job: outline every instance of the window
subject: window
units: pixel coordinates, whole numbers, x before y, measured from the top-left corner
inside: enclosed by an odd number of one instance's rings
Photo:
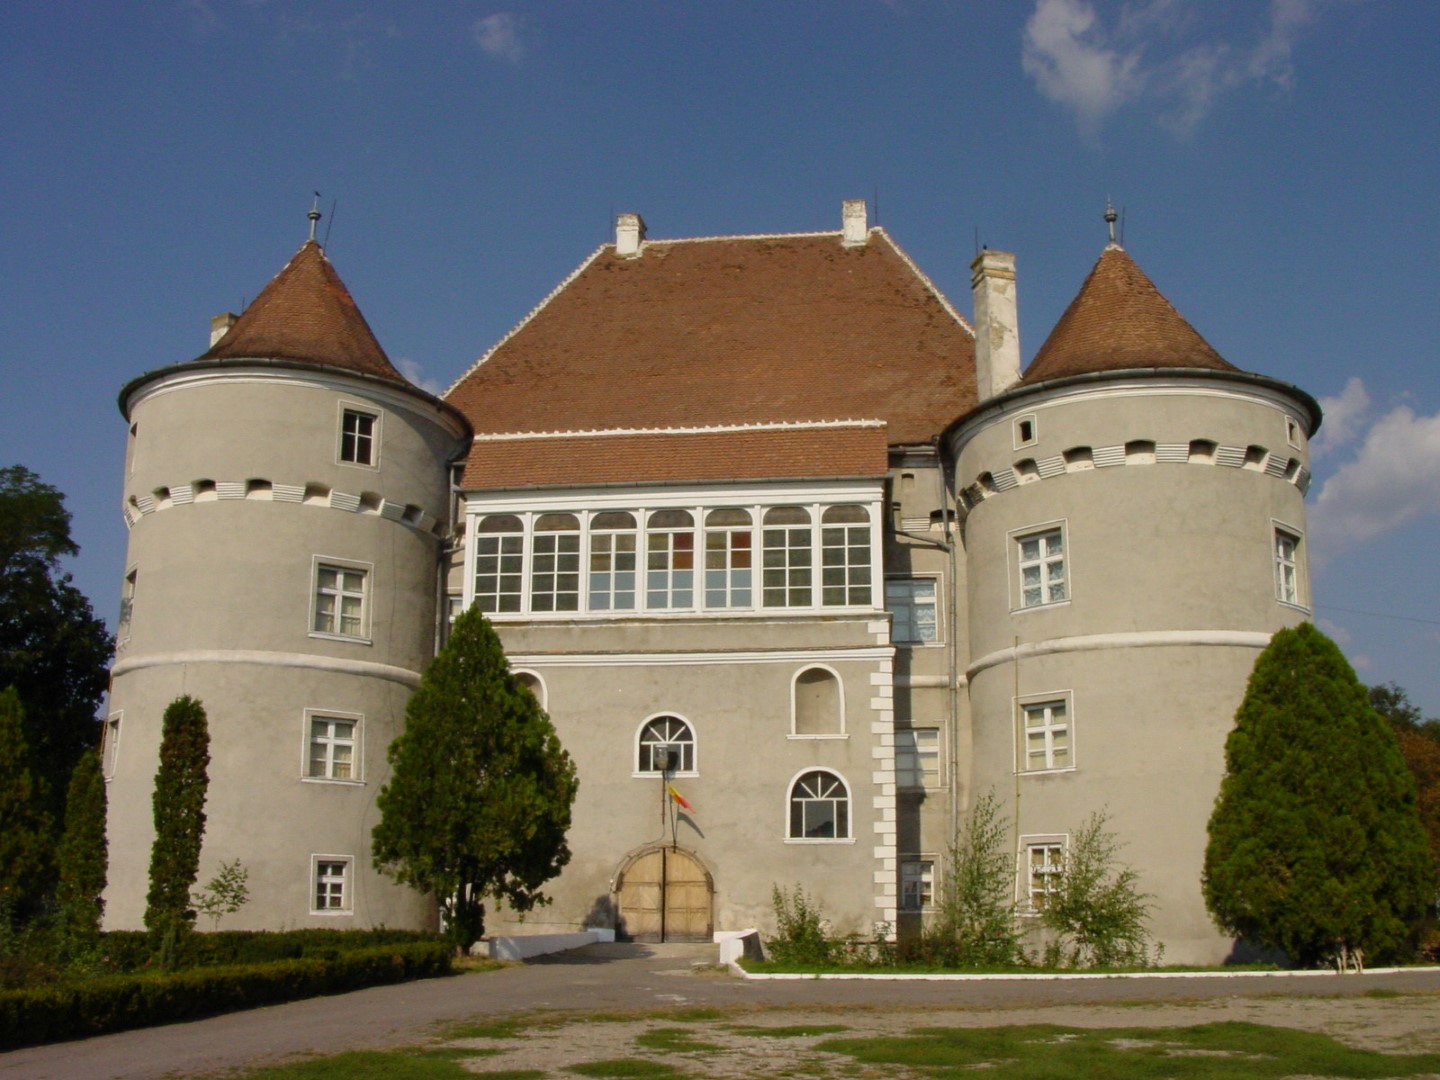
[[[579,606],[579,571],[580,549],[579,521],[573,514],[551,513],[542,515],[535,521],[531,573],[531,610],[536,612],[577,611]]]
[[[352,906],[350,877],[353,861],[350,857],[324,855],[312,857],[313,871],[313,901],[312,914],[349,914]]]
[[[114,713],[107,718],[102,734],[102,775],[108,781],[114,777],[118,755],[122,713]]]
[[[921,911],[933,907],[934,864],[933,860],[908,858],[900,862],[900,909],[906,911]]]
[[[515,515],[490,515],[481,519],[477,528],[474,603],[483,612],[520,612],[524,538],[521,520]]]
[[[537,675],[532,672],[524,671],[515,671],[514,676],[516,682],[531,694],[544,710],[547,706],[547,692],[543,680]]]
[[[308,746],[305,776],[310,779],[353,781],[360,780],[358,750],[359,718],[308,714]]]
[[[831,506],[823,512],[821,534],[822,562],[821,589],[823,606],[867,605],[871,603],[870,525],[868,512],[863,506]]]
[[[1035,415],[1029,415],[1015,419],[1014,425],[1014,438],[1013,445],[1016,450],[1035,442],[1037,429]]]
[[[1025,608],[1065,601],[1068,597],[1063,532],[1059,527],[1017,537],[1021,599],[1020,607]]]
[[[1045,909],[1050,898],[1057,890],[1060,877],[1064,871],[1064,841],[1047,839],[1043,841],[1026,843],[1025,869],[1027,890],[1026,901],[1028,911],[1039,912]]]
[[[651,514],[647,526],[647,559],[646,602],[649,609],[691,608],[694,604],[694,519],[692,514],[683,510],[664,510]]]
[[[1024,729],[1024,753],[1023,770],[1035,771],[1070,768],[1073,764],[1070,724],[1067,703],[1064,699],[1022,705]]]
[[[643,727],[639,738],[637,772],[649,774],[668,772],[688,773],[695,771],[695,738],[689,725],[678,717],[662,716],[648,721]]]
[[[938,640],[937,609],[937,582],[933,579],[893,579],[886,582],[886,604],[892,615],[892,640],[897,643],[932,643]]]
[[[590,522],[589,604],[591,611],[634,610],[636,597],[636,520],[632,514],[625,512],[606,512],[595,515]]]
[[[375,414],[347,408],[342,411],[339,460],[343,463],[373,466],[377,463],[376,442],[378,418]]]
[[[790,794],[789,838],[803,840],[849,839],[849,795],[843,780],[835,774],[815,769],[802,775],[793,783]]]
[[[795,678],[792,689],[793,724],[792,734],[802,736],[835,736],[844,734],[843,697],[840,679],[834,672],[826,668],[812,667],[799,672]]]
[[[905,788],[933,788],[941,786],[940,755],[940,731],[936,728],[915,728],[911,729],[897,729],[895,733],[895,762],[897,787]]]
[[[748,511],[739,509],[720,509],[711,511],[705,517],[705,607],[710,608],[731,608],[750,607],[752,603],[753,553],[752,517]]]
[[[1276,528],[1274,532],[1274,553],[1276,598],[1282,602],[1292,604],[1300,604],[1299,579],[1299,561],[1300,537],[1281,528]]]
[[[136,590],[138,581],[138,568],[133,568],[126,574],[122,587],[122,594],[116,638],[118,643],[127,642],[130,636]]]
[[[366,609],[367,571],[353,567],[317,563],[313,628],[315,633],[351,638],[364,638],[366,633]]]
[[[763,585],[762,594],[764,607],[806,607],[812,604],[811,589],[813,560],[810,512],[800,507],[777,507],[769,510],[764,514],[762,535]]]

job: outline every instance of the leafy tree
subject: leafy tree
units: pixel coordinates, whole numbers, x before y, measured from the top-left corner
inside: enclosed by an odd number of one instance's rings
[[[14,686],[0,692],[0,907],[8,916],[25,918],[31,915],[44,890],[52,862],[51,819],[44,809],[44,784],[33,776],[25,738],[24,707]]]
[[[94,718],[107,687],[112,640],[86,599],[59,568],[60,557],[76,555],[79,549],[70,537],[70,519],[62,494],[21,465],[0,468],[0,687],[14,685],[25,708],[25,734],[39,779],[44,781],[52,821],[61,815],[60,799],[73,769],[83,752],[98,741],[100,727]]]
[[[540,890],[571,858],[565,838],[577,789],[576,769],[535,697],[511,676],[499,639],[483,615],[472,609],[456,619],[448,641],[428,669],[407,707],[406,730],[388,748],[393,774],[376,799],[382,816],[373,833],[374,865],[397,880],[433,894],[443,906],[450,935],[460,948],[468,948],[483,932],[487,896],[522,912],[549,901]]]
[[[203,889],[192,897],[193,908],[212,919],[212,930],[218,929],[218,921],[223,915],[237,912],[249,899],[248,880],[248,871],[237,858],[229,863],[222,863],[220,870]]]
[[[1335,644],[1309,623],[1278,632],[1257,661],[1225,749],[1226,773],[1210,822],[1203,878],[1205,900],[1219,929],[1283,951],[1301,965],[1314,965],[1332,957],[1396,955],[1435,891],[1435,872],[1417,815],[1415,787],[1389,726],[1370,706],[1365,690]]]
[[[933,924],[926,932],[925,952],[949,966],[965,967],[1007,965],[1020,961],[1021,953],[1014,909],[1014,853],[1009,841],[1009,821],[1002,814],[998,798],[992,791],[979,798],[961,825],[950,848],[948,864],[939,897],[939,910]]]
[[[152,801],[155,828],[150,867],[150,884],[144,921],[147,928],[160,937],[163,955],[170,955],[178,935],[188,930],[196,915],[190,907],[190,890],[196,880],[206,819],[204,811],[208,784],[209,744],[207,717],[201,702],[185,694],[169,704],[163,716],[159,761]]]
[[[1138,890],[1138,875],[1131,867],[1118,865],[1117,858],[1121,843],[1106,827],[1106,814],[1094,812],[1073,835],[1064,856],[1062,868],[1041,912],[1041,923],[1056,934],[1056,950],[1062,961],[1070,966],[1111,966],[1143,964],[1149,961],[1147,928],[1150,895]]]
[[[1368,693],[1371,706],[1389,721],[1396,734],[1399,747],[1416,785],[1419,816],[1429,838],[1433,859],[1440,874],[1440,719],[1422,717],[1420,708],[1411,701],[1406,690],[1393,683],[1370,687]]]
[[[98,752],[91,750],[82,756],[72,775],[67,794],[64,830],[57,854],[58,878],[56,905],[63,948],[73,956],[81,954],[98,943],[104,904],[102,894],[107,882],[106,793]]]

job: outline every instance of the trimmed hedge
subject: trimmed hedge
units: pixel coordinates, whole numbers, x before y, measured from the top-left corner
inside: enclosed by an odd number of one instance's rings
[[[254,964],[315,956],[330,957],[359,949],[441,940],[433,933],[387,929],[355,930],[303,929],[280,932],[260,931],[198,931],[181,935],[176,945],[176,969],[228,965]],[[140,972],[152,966],[156,953],[156,938],[147,931],[110,931],[103,934],[100,945],[107,966],[117,972]]]
[[[0,1050],[204,1017],[209,1015],[451,973],[452,946],[434,940],[372,947],[324,957],[282,960],[269,963],[191,969],[180,972],[106,976],[78,983],[0,992]]]

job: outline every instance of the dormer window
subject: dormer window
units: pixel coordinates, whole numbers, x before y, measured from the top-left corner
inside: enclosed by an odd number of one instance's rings
[[[339,461],[343,463],[374,467],[378,462],[377,443],[379,419],[375,414],[352,408],[342,409]]]

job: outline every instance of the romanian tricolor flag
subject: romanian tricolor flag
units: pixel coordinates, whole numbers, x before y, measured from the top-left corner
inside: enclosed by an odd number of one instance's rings
[[[667,791],[672,801],[685,809],[694,813],[694,808],[676,789],[673,785],[666,784]]]

